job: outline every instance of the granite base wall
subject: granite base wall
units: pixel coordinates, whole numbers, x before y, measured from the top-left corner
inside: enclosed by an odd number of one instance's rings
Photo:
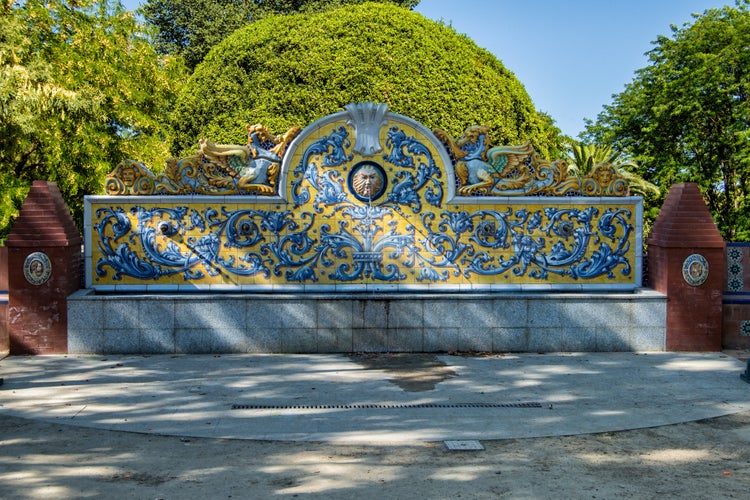
[[[633,293],[528,294],[353,294],[347,295],[257,294],[177,294],[99,295],[91,290],[80,290],[68,297],[68,352],[78,354],[140,354],[418,352],[574,352],[664,351],[666,343],[666,296],[651,290],[640,290]]]

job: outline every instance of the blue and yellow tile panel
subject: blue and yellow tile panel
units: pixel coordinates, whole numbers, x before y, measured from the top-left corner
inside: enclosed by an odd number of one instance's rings
[[[727,242],[725,251],[726,257],[726,267],[724,277],[724,295],[730,295],[747,300],[750,299],[750,266],[747,265],[750,260],[750,243],[736,242]]]
[[[251,189],[254,194],[211,195],[90,196],[86,200],[86,252],[87,286],[101,291],[154,290],[297,291],[600,290],[626,290],[641,287],[642,200],[634,196],[541,196],[543,190],[552,189],[541,163],[517,148],[496,161],[508,168],[501,180],[492,175],[500,171],[478,154],[479,162],[457,161],[434,134],[412,120],[377,108],[354,108],[322,119],[300,132],[284,152],[279,171],[247,168],[235,177],[234,190]],[[210,145],[218,156],[224,151],[221,145]],[[138,166],[136,177],[147,170]],[[260,156],[255,149],[246,157]],[[458,173],[453,161],[465,171]]]

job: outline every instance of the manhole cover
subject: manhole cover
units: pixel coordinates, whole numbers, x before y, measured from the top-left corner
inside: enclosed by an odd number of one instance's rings
[[[483,446],[479,441],[475,440],[450,440],[448,441],[444,441],[446,448],[451,451],[478,451],[485,450]]]

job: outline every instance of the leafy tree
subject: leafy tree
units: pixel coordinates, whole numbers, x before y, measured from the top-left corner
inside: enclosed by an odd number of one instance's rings
[[[271,14],[310,13],[333,9],[349,4],[359,4],[368,0],[256,0],[252,1],[240,0],[148,0],[141,8],[144,18],[156,28],[154,43],[160,53],[184,56],[187,67],[192,70],[201,62],[210,49],[237,29],[249,23]],[[418,4],[420,0],[380,0],[412,8]]]
[[[43,179],[57,182],[77,222],[81,222],[83,195],[101,192],[105,174],[120,161],[129,157],[141,158],[160,166],[168,155],[167,114],[175,99],[177,90],[184,78],[184,69],[172,58],[161,58],[150,45],[141,27],[132,14],[124,10],[118,1],[78,0],[74,2],[51,0],[28,0],[21,2],[3,0],[0,23],[0,182],[3,188],[0,198],[0,237],[6,236],[33,179]]]
[[[640,166],[637,173],[662,187],[663,197],[674,182],[696,182],[700,187],[722,234],[726,240],[750,240],[750,202],[748,195],[750,172],[750,105],[747,98],[750,85],[750,1],[738,0],[735,6],[708,10],[680,28],[672,26],[672,37],[660,36],[654,43],[654,48],[648,53],[650,65],[638,71],[635,78],[599,116],[596,123],[588,126],[588,138],[599,143],[615,142],[618,148],[628,151]],[[661,204],[662,198],[654,201]]]
[[[339,111],[349,102],[386,102],[392,111],[412,117],[431,128],[440,128],[457,138],[470,125],[489,125],[494,144],[518,144],[530,140],[543,157],[552,158],[562,151],[560,134],[548,116],[537,113],[523,86],[494,56],[451,28],[403,8],[385,3],[369,3],[311,15],[269,16],[242,28],[213,49],[193,74],[181,93],[173,114],[176,154],[192,154],[201,136],[219,142],[245,143],[246,124],[262,123],[278,134],[295,125],[305,126],[324,116]]]

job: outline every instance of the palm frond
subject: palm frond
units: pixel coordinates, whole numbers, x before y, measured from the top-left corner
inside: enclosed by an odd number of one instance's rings
[[[648,193],[658,194],[660,188],[631,171],[638,168],[638,164],[633,160],[614,148],[612,144],[586,144],[580,141],[572,141],[566,144],[568,148],[568,175],[581,177],[591,173],[596,165],[606,163],[615,167],[620,175],[627,180],[631,193],[638,195],[644,195]]]

